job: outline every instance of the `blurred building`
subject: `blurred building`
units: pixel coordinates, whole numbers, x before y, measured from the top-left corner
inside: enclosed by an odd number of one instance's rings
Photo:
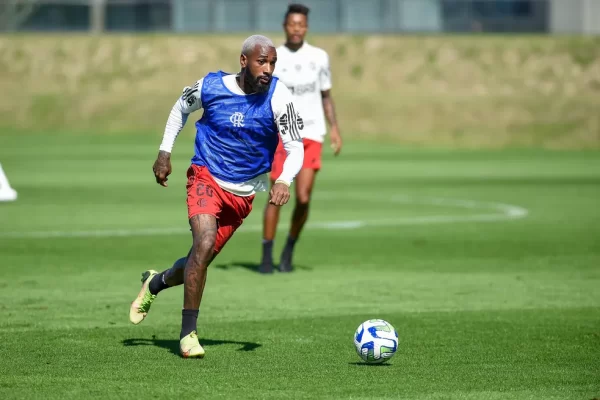
[[[555,33],[600,34],[600,0],[305,0],[300,1],[311,8],[310,22],[312,31],[322,33],[449,33],[489,32],[506,33]],[[140,32],[157,31],[190,32],[280,32],[283,13],[291,0],[0,0],[0,29],[7,31],[77,31]]]

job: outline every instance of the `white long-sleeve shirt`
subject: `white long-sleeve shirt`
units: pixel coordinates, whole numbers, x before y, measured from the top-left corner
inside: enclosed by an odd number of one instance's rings
[[[300,131],[304,126],[298,124],[299,117],[287,115],[295,110],[293,103],[293,96],[287,87],[278,80],[271,99],[271,105],[275,121],[277,125],[282,143],[287,155],[282,172],[278,179],[291,184],[303,165],[304,149],[302,139],[294,135],[283,134],[290,131]],[[201,96],[203,79],[199,79],[192,87],[184,87],[184,95],[178,99],[172,109],[166,124],[160,150],[171,153],[176,139],[186,122],[189,114],[202,108],[202,101]],[[267,191],[269,186],[268,172],[248,181],[241,183],[235,183],[227,182],[214,178],[221,188],[227,191],[240,196],[249,196],[258,191]],[[223,84],[231,91],[237,95],[245,94],[239,86],[235,75],[227,75],[223,77]],[[290,124],[297,124],[291,128]]]

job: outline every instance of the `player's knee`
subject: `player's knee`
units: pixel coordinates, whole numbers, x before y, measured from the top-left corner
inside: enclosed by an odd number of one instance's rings
[[[311,195],[310,191],[306,190],[298,190],[296,194],[296,202],[297,206],[304,207],[308,207],[308,206],[310,202]]]
[[[216,240],[216,232],[210,232],[212,233],[203,235],[201,239],[199,244],[201,248],[205,254],[212,254],[213,251],[215,246]]]
[[[193,254],[194,260],[198,263],[203,264],[212,257],[216,241],[216,232],[207,232],[200,236],[198,239],[194,241],[193,250]]]

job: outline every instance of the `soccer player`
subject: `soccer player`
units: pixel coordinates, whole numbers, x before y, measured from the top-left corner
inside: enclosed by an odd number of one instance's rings
[[[271,40],[264,36],[253,35],[243,43],[240,59],[241,71],[237,74],[227,74],[221,71],[209,73],[190,87],[186,87],[170,113],[153,170],[157,183],[166,187],[171,168],[170,157],[175,140],[191,112],[203,108],[203,116],[196,123],[195,155],[187,172],[187,201],[189,222],[194,242],[188,256],[178,259],[171,268],[159,273],[153,269],[142,273],[142,288],[130,308],[130,321],[135,324],[142,322],[159,292],[169,287],[184,284],[184,294],[180,340],[180,352],[183,357],[203,357],[205,352],[199,342],[197,334],[197,318],[207,276],[207,268],[251,211],[255,192],[269,190],[268,175],[279,139],[288,155],[282,172],[270,190],[269,202],[277,207],[286,204],[290,197],[289,187],[303,164],[303,146],[294,109],[292,93],[272,75],[277,59],[276,50]]]
[[[337,156],[342,148],[342,140],[337,122],[335,108],[331,93],[332,87],[328,54],[323,50],[306,43],[304,39],[308,29],[308,20],[309,8],[300,4],[290,4],[285,15],[283,26],[286,37],[286,43],[278,48],[278,63],[274,73],[294,94],[294,103],[302,116],[304,151],[304,162],[301,170],[296,179],[295,188],[296,199],[287,240],[280,259],[279,272],[292,272],[292,258],[294,247],[308,218],[311,195],[317,173],[321,167],[322,144],[326,133],[326,117],[330,127],[330,139],[333,152]],[[259,273],[273,273],[273,259],[272,252],[279,216],[279,208],[267,202],[264,213],[263,226],[263,245],[262,258]],[[272,184],[280,176],[286,155],[284,148],[280,145],[276,153],[271,174]]]

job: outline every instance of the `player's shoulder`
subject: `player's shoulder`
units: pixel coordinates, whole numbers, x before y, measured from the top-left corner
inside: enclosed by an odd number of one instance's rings
[[[306,48],[311,55],[312,56],[319,59],[324,60],[328,59],[328,53],[323,49],[319,47],[306,43],[305,44]]]
[[[275,87],[273,91],[273,97],[290,97],[293,95],[292,94],[288,87],[279,79],[277,79],[275,83]]]
[[[208,73],[197,82],[214,82],[220,80],[222,75],[221,71],[216,71],[214,72],[210,72]]]
[[[291,56],[291,54],[288,48],[283,44],[282,44],[276,48],[277,55],[278,59],[278,62],[288,62]]]
[[[289,89],[281,80],[277,79],[275,83],[275,88],[273,89],[273,93],[271,97],[271,105],[273,110],[276,114],[281,112],[285,109],[287,105],[293,102],[293,94]]]
[[[271,107],[274,115],[276,119],[280,116],[286,113],[291,108],[293,108],[294,99],[292,93],[286,85],[281,81],[277,79],[273,93],[271,99]]]
[[[208,72],[206,75],[195,82],[194,87],[200,90],[216,86],[219,86],[235,79],[235,74],[230,73],[218,70],[220,71]]]

